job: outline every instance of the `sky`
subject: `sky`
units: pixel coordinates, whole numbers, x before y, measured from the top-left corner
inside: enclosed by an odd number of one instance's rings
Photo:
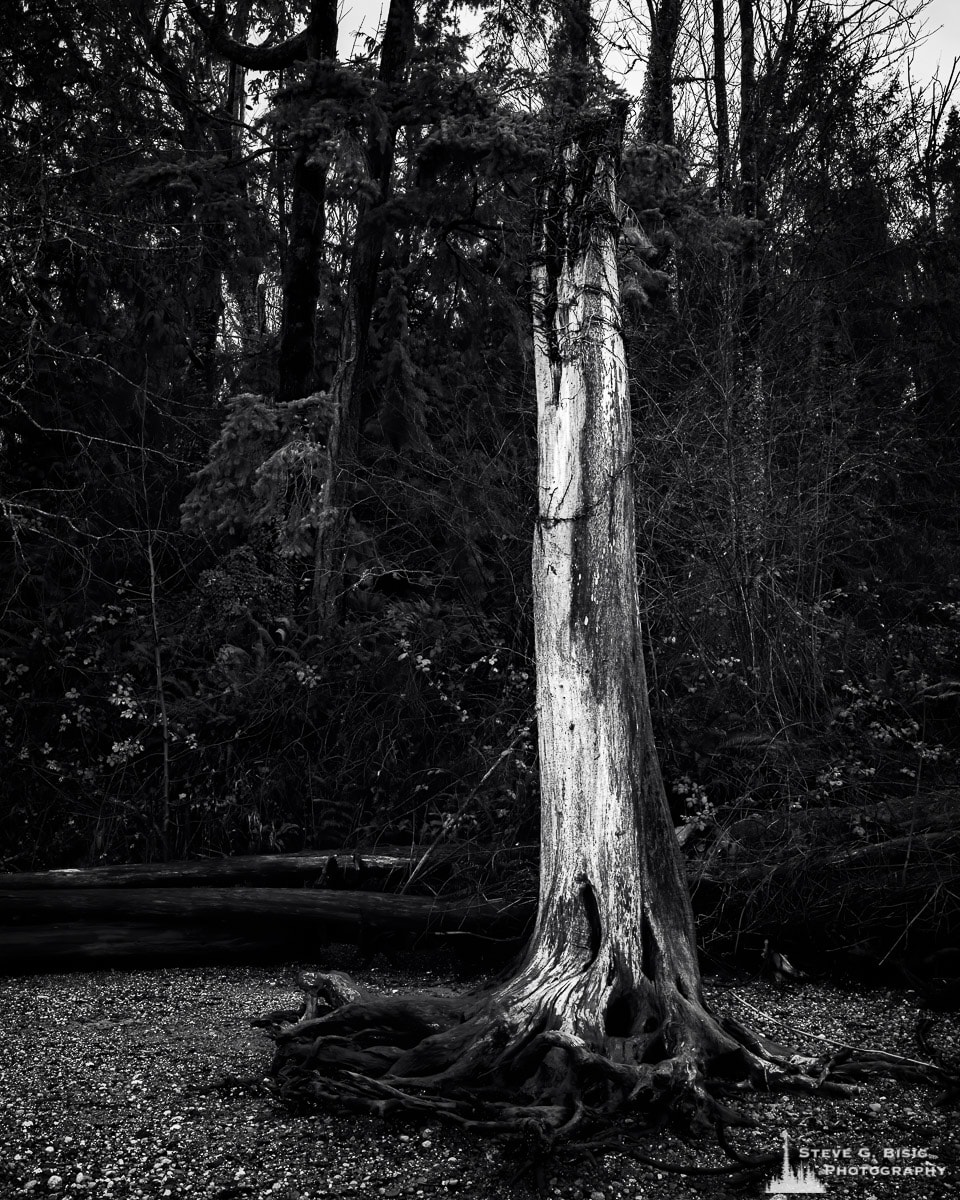
[[[929,36],[916,52],[917,73],[929,78],[934,72],[939,62],[942,76],[947,74],[954,58],[960,58],[960,0],[931,0],[925,14],[925,23]]]
[[[915,75],[918,81],[926,81],[933,75],[939,63],[942,77],[947,74],[954,58],[960,58],[960,0],[929,0],[923,22],[928,35],[915,52]],[[340,0],[341,24],[340,53],[349,57],[355,32],[361,27],[365,33],[373,33],[386,12],[389,0]],[[918,3],[920,0],[907,0],[907,3]]]

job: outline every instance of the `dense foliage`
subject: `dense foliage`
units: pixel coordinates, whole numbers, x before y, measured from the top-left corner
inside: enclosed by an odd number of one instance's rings
[[[445,837],[507,843],[535,837],[538,808],[528,569],[535,462],[528,292],[531,218],[556,135],[539,116],[545,80],[521,69],[513,39],[534,45],[538,21],[488,17],[471,41],[443,3],[394,4],[381,42],[336,63],[324,55],[317,6],[274,5],[53,4],[36,0],[11,23],[0,81],[3,396],[0,401],[2,865],[7,868]],[[710,86],[677,63],[676,147],[648,143],[629,130],[622,174],[621,278],[635,412],[644,617],[654,713],[669,792],[694,855],[743,817],[835,807],[856,844],[870,800],[955,786],[960,764],[960,505],[957,309],[960,292],[960,123],[942,88],[919,96],[863,24],[853,30],[837,6],[807,0],[766,9],[753,103],[729,96],[733,122],[750,129],[758,182],[750,198],[717,141]],[[268,60],[247,42],[289,48]]]

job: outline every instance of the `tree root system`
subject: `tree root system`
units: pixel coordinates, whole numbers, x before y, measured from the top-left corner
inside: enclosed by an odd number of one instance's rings
[[[836,1096],[852,1094],[851,1080],[882,1074],[943,1084],[948,1082],[942,1069],[890,1055],[857,1056],[849,1047],[817,1056],[795,1054],[731,1020],[718,1020],[701,1000],[672,997],[659,1024],[648,1020],[625,1036],[603,1035],[590,1041],[572,1030],[570,996],[559,984],[533,986],[523,974],[496,989],[461,997],[366,995],[345,976],[333,973],[300,979],[306,998],[300,1021],[274,1030],[276,1045],[272,1074],[276,1091],[287,1100],[328,1103],[383,1115],[395,1112],[422,1113],[474,1130],[528,1136],[541,1145],[571,1140],[571,1134],[601,1136],[583,1146],[623,1149],[601,1139],[615,1117],[631,1112],[647,1129],[670,1123],[705,1128],[747,1123],[725,1101],[748,1090],[797,1091]]]

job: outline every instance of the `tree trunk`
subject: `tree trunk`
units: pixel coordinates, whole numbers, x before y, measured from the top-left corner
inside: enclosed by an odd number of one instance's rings
[[[762,293],[758,251],[761,198],[758,164],[759,122],[756,68],[754,0],[739,0],[741,53],[740,84],[740,214],[749,222],[740,259],[739,361],[740,378],[730,397],[726,431],[730,472],[732,533],[742,642],[749,666],[756,670],[762,659],[762,618],[758,606],[758,586],[763,560],[767,483],[766,445],[767,409],[766,385],[760,345]]]
[[[452,1002],[432,1037],[401,1040],[411,1002],[398,1000],[393,1015],[349,1003],[280,1042],[274,1066],[283,1094],[365,1104],[381,1113],[395,1107],[441,1110],[465,1124],[490,1130],[538,1129],[546,1136],[567,1134],[588,1117],[601,1118],[630,1101],[661,1112],[669,1104],[689,1117],[713,1106],[700,1081],[708,1065],[729,1054],[745,1075],[760,1064],[719,1026],[702,1001],[691,907],[652,740],[639,631],[633,515],[631,423],[619,313],[615,171],[622,117],[580,118],[544,197],[534,290],[535,369],[539,415],[539,514],[534,539],[534,581],[542,809],[540,898],[536,928],[518,973],[491,993]],[[336,1065],[345,1041],[373,1023],[379,1032],[351,1049],[348,1074]]]
[[[466,845],[399,847],[382,846],[369,850],[330,849],[296,853],[235,856],[221,859],[140,864],[121,864],[86,868],[0,874],[0,890],[155,887],[197,887],[238,884],[250,887],[268,887],[297,884],[384,892],[405,885],[415,871],[418,883],[438,885],[471,869],[489,871],[493,864],[533,862],[537,847],[528,844],[496,849]]]
[[[291,204],[287,241],[287,254],[283,285],[283,305],[278,367],[279,371],[278,399],[283,404],[304,397],[313,390],[316,352],[315,339],[318,302],[321,292],[321,273],[326,222],[326,167],[311,161],[311,147],[307,145],[299,149],[293,166]]]
[[[378,79],[382,86],[386,111],[382,119],[371,116],[366,149],[368,175],[376,190],[373,200],[364,193],[358,202],[355,240],[347,286],[336,371],[331,388],[331,422],[327,432],[324,483],[319,505],[322,516],[314,550],[313,609],[318,630],[322,631],[338,624],[343,602],[342,565],[345,532],[356,465],[360,425],[360,395],[371,320],[387,224],[382,211],[390,196],[397,131],[389,91],[401,82],[415,47],[413,0],[391,0],[385,28]]]
[[[726,64],[726,39],[724,19],[724,0],[712,0],[713,31],[712,36],[714,67],[715,120],[717,141],[716,160],[717,182],[716,186],[718,206],[723,209],[726,203],[729,185],[730,159],[730,140]]]
[[[675,139],[673,89],[674,62],[682,15],[682,0],[659,0],[657,7],[650,6],[651,19],[650,46],[642,98],[639,130],[641,138],[646,141],[672,145]]]
[[[687,1119],[719,1117],[719,1105],[705,1092],[704,1077],[711,1068],[773,1085],[816,1064],[778,1059],[746,1030],[722,1027],[703,1003],[690,900],[653,745],[639,628],[633,505],[631,420],[619,308],[616,250],[619,223],[615,182],[624,113],[611,120],[605,101],[590,94],[591,19],[587,2],[570,0],[561,50],[571,68],[566,94],[551,114],[561,125],[562,150],[541,197],[533,288],[535,374],[539,419],[538,511],[533,570],[542,815],[540,890],[537,924],[518,974],[489,993],[451,1001],[446,1013],[431,1012],[432,1035],[408,1037],[411,1001],[348,1004],[283,1036],[274,1064],[282,1094],[371,1107],[436,1112],[467,1126],[553,1136],[567,1135],[586,1119],[602,1120],[629,1103],[661,1123],[666,1109]]]
[[[533,579],[542,805],[540,910],[521,977],[510,987],[513,1006],[620,1062],[643,1063],[674,1057],[701,1058],[704,1025],[692,914],[681,857],[670,820],[652,735],[639,626],[635,547],[631,417],[620,319],[616,253],[618,228],[615,181],[618,134],[595,126],[573,138],[544,204],[540,261],[533,281],[539,459],[539,513],[534,542]]]
[[[327,167],[317,157],[313,141],[305,138],[296,153],[292,175],[291,207],[287,243],[286,265],[283,283],[283,309],[279,356],[279,379],[278,398],[281,403],[300,399],[311,392],[315,385],[317,309],[321,293],[326,223]],[[312,0],[309,17],[307,51],[311,60],[334,59],[336,55],[338,29],[335,3],[331,0]]]

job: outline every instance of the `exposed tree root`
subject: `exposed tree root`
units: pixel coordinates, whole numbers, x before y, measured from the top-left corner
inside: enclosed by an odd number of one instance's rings
[[[630,1111],[650,1127],[672,1120],[686,1126],[714,1127],[746,1123],[720,1099],[750,1090],[791,1090],[845,1097],[854,1090],[843,1081],[884,1073],[943,1084],[943,1070],[872,1053],[861,1059],[853,1051],[832,1049],[820,1057],[795,1054],[731,1020],[718,1021],[702,1002],[675,994],[662,1004],[659,1023],[638,1016],[626,1037],[602,1033],[591,1041],[570,1029],[570,989],[561,981],[532,990],[524,975],[490,992],[459,998],[365,996],[345,976],[315,976],[308,983],[304,1019],[276,1033],[277,1046],[272,1070],[278,1092],[288,1099],[333,1103],[383,1115],[398,1111],[431,1115],[474,1130],[532,1136],[540,1146],[570,1139],[575,1132],[603,1131],[613,1117]],[[584,1148],[623,1148],[602,1140],[581,1143]]]

